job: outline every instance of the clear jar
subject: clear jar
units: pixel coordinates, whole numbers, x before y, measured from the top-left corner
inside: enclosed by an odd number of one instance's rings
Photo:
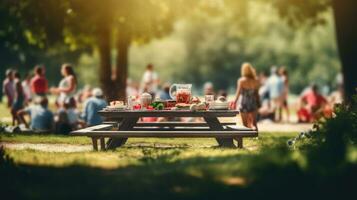
[[[151,104],[152,100],[152,96],[148,93],[143,93],[140,97],[140,101],[142,108],[146,108]]]

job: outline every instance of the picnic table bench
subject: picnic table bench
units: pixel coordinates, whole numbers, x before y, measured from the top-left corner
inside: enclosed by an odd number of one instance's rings
[[[235,126],[235,123],[222,123],[217,119],[220,117],[234,117],[240,112],[235,110],[215,110],[201,111],[179,110],[133,110],[111,111],[102,110],[98,113],[105,118],[103,124],[98,125],[70,132],[72,136],[87,136],[92,138],[93,148],[94,150],[98,150],[98,142],[99,140],[101,150],[114,149],[124,145],[128,138],[132,138],[137,137],[141,138],[145,137],[166,138],[216,138],[219,146],[226,147],[235,147],[233,139],[237,141],[237,148],[243,148],[243,137],[257,137],[259,132],[245,127],[239,127]],[[139,119],[144,117],[184,117],[203,118],[205,122],[140,122]]]

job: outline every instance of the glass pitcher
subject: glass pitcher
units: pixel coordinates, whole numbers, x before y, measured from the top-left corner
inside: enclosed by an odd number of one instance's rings
[[[170,88],[170,89],[169,93],[172,99],[176,100],[177,103],[186,103],[186,104],[190,103],[191,97],[191,92],[192,84],[173,84]],[[176,88],[176,90],[173,89]]]

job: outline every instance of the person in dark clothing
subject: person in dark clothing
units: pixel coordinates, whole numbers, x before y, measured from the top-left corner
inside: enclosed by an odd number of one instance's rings
[[[14,73],[14,78],[15,94],[13,103],[11,108],[12,118],[12,125],[14,126],[17,121],[18,125],[20,121],[19,120],[17,116],[17,112],[22,109],[24,108],[25,96],[21,82],[20,75],[20,73],[16,71]]]

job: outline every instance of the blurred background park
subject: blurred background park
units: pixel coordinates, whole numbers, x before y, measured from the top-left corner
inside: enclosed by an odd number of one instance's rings
[[[121,0],[2,0],[0,4],[0,82],[4,83],[7,68],[21,73],[21,81],[26,81],[26,77],[33,77],[35,66],[44,69],[49,91],[55,91],[63,76],[62,69],[63,63],[69,63],[76,75],[76,99],[80,113],[83,108],[80,98],[88,88],[101,88],[105,101],[124,100],[134,88],[138,95],[148,64],[153,65],[162,91],[166,83],[193,83],[193,95],[204,99],[207,84],[212,86],[216,94],[224,92],[231,101],[235,94],[243,63],[248,62],[255,68],[259,78],[269,77],[272,67],[287,69],[288,77],[288,107],[291,119],[276,120],[274,116],[267,127],[261,122],[259,137],[246,139],[245,149],[216,148],[213,139],[132,139],[124,146],[117,150],[105,152],[92,152],[90,138],[73,137],[60,133],[18,133],[11,127],[11,113],[4,94],[0,92],[0,157],[0,175],[6,182],[0,182],[0,188],[5,196],[12,194],[19,198],[32,198],[47,199],[54,195],[58,198],[78,196],[105,198],[121,197],[155,199],[215,199],[222,197],[242,196],[257,199],[280,196],[291,198],[305,198],[306,194],[318,198],[346,197],[354,190],[357,174],[356,121],[357,106],[352,96],[356,93],[357,38],[356,27],[357,4],[351,0]],[[297,110],[306,91],[312,84],[318,86],[319,94],[328,101],[328,116],[298,124]],[[48,95],[50,109],[56,114],[58,108],[55,104],[58,91]],[[340,100],[336,101],[334,94],[339,91]],[[237,117],[229,119],[235,122],[241,120]],[[343,98],[347,104],[341,104]]]
[[[270,66],[286,66],[290,76],[290,87],[292,94],[300,94],[305,87],[314,82],[324,87],[325,95],[336,87],[336,78],[341,70],[341,66],[336,45],[333,11],[323,0],[318,3],[311,3],[312,8],[306,7],[300,18],[291,21],[288,14],[283,13],[292,8],[279,8],[283,3],[276,1],[219,1],[211,0],[189,2],[173,1],[151,1],[147,7],[135,1],[106,1],[100,3],[96,1],[70,1],[72,5],[64,1],[53,1],[46,3],[35,1],[25,1],[18,7],[9,1],[15,11],[8,9],[5,5],[1,6],[2,21],[1,50],[1,74],[5,74],[5,69],[11,67],[17,69],[23,74],[29,73],[35,65],[44,65],[50,85],[55,86],[61,78],[60,67],[63,63],[73,63],[78,74],[81,86],[88,84],[100,86],[99,68],[104,65],[109,65],[115,72],[116,66],[121,65],[118,74],[126,74],[125,70],[121,72],[123,65],[127,65],[128,77],[134,81],[139,82],[147,64],[154,64],[162,82],[192,82],[198,91],[206,81],[211,81],[217,90],[222,89],[233,92],[236,86],[236,81],[240,74],[240,65],[244,62],[251,62],[256,68],[258,73],[263,72],[269,73]],[[108,40],[107,55],[100,55],[100,40]],[[121,17],[121,12],[112,13],[112,4],[125,11]],[[125,51],[123,61],[118,61],[118,51]],[[98,36],[96,31],[102,31],[110,37]],[[106,25],[104,19],[112,20],[111,24]],[[104,60],[103,56],[110,56],[110,60]],[[100,26],[109,26],[107,31]],[[102,20],[99,24],[94,20]],[[124,40],[125,44],[121,44],[120,40]],[[75,7],[84,4],[85,6]]]

